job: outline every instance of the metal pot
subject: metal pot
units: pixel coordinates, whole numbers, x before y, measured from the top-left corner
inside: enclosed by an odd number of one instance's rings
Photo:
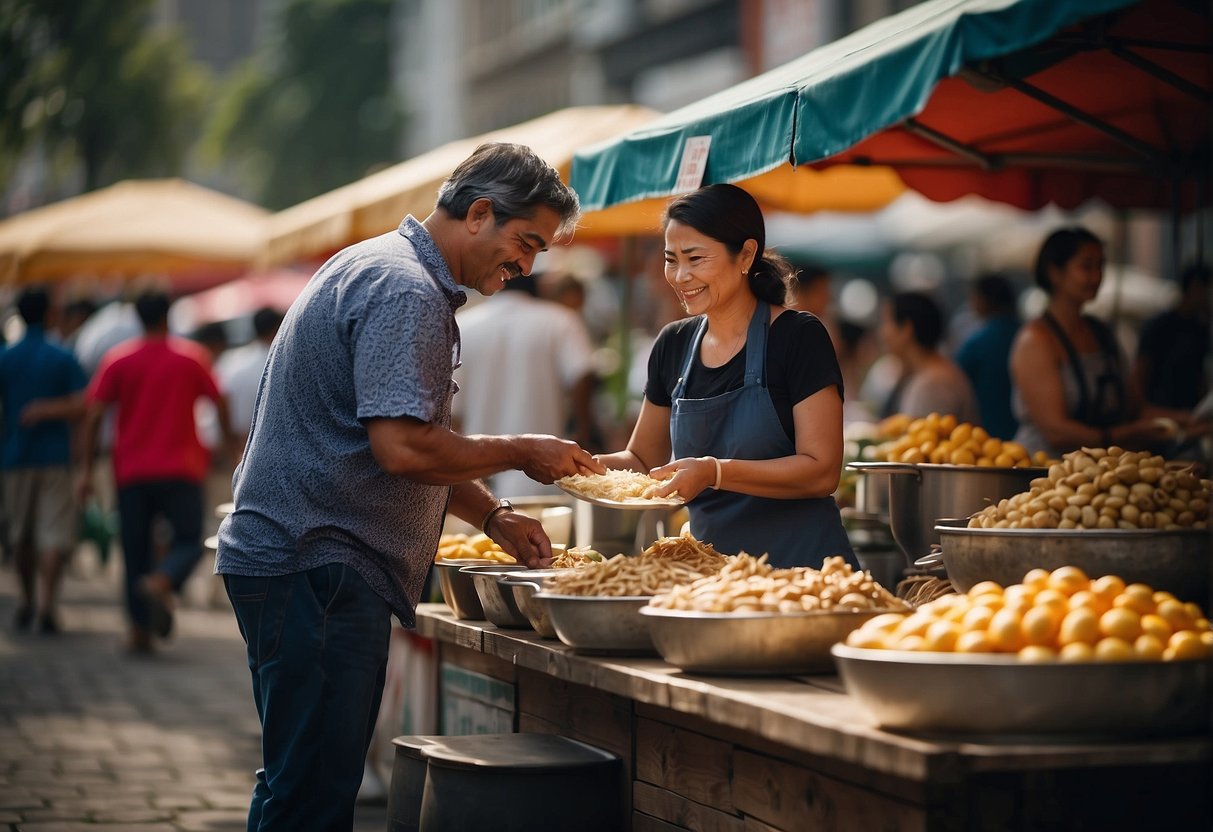
[[[541,590],[544,578],[567,571],[559,569],[538,569],[534,570],[520,570],[504,574],[498,577],[499,584],[509,588],[519,609],[541,637],[554,640],[558,638],[548,616],[547,607],[534,598],[535,594]]]
[[[1093,578],[1111,574],[1117,575],[1129,583],[1140,582],[1159,590],[1169,591],[1184,600],[1206,605],[1210,602],[1211,545],[1213,541],[1208,530],[1090,530],[958,528],[939,524],[935,529],[942,542],[941,558],[949,578],[959,591],[965,591],[982,580],[993,580],[1004,586],[1020,582],[1031,568],[1053,569],[1066,565],[1077,566]]]
[[[560,595],[541,592],[533,596],[534,600],[547,607],[549,618],[560,640],[580,653],[610,655],[650,655],[656,653],[646,619],[640,616],[639,609],[649,603],[649,596],[582,596]]]
[[[530,622],[517,606],[511,587],[499,585],[498,577],[505,573],[517,571],[518,565],[500,564],[466,566],[459,570],[460,574],[468,574],[471,578],[486,618],[497,627],[523,629],[531,628]]]
[[[895,540],[910,561],[928,552],[932,544],[939,543],[938,533],[934,531],[936,521],[942,518],[967,517],[988,505],[1029,489],[1031,480],[1047,474],[1047,470],[1040,468],[1009,468],[885,462],[850,462],[846,468],[869,475],[889,475],[889,523]]]

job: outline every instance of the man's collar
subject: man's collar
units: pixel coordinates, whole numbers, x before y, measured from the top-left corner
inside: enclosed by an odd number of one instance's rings
[[[452,310],[457,309],[466,303],[467,297],[464,289],[457,284],[445,260],[428,232],[421,223],[412,216],[408,214],[399,227],[398,232],[412,243],[422,264],[437,283],[451,303]]]

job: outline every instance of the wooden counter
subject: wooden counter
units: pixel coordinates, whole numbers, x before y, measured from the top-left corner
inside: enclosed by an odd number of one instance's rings
[[[444,605],[422,605],[417,614],[417,631],[438,641],[440,661],[514,685],[514,729],[560,733],[609,750],[623,758],[629,786],[624,799],[635,830],[763,830],[786,829],[977,830],[1123,828],[1135,822],[1142,828],[1213,828],[1213,742],[1206,736],[1155,742],[1027,745],[934,741],[879,731],[834,675],[754,679],[687,675],[658,659],[579,656],[559,642],[542,639],[530,630],[503,630],[485,622],[456,621]]]

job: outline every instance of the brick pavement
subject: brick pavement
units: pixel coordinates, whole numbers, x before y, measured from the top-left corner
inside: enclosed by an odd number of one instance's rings
[[[0,568],[0,829],[4,832],[87,832],[91,830],[146,832],[223,832],[243,830],[254,770],[259,765],[259,732],[242,641],[227,603],[206,604],[211,576],[195,576],[191,601],[180,608],[174,637],[152,658],[134,658],[121,649],[124,627],[117,570],[75,569],[65,582],[61,635],[14,634],[11,625],[17,602],[17,583],[10,565]],[[387,827],[384,805],[360,806],[354,832],[381,832]]]

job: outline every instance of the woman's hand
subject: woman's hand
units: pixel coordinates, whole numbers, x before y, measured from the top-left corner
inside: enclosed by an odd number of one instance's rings
[[[665,497],[676,491],[684,501],[689,502],[716,482],[716,464],[711,457],[687,458],[676,460],[664,466],[652,469],[649,473],[655,479],[664,480],[661,485],[652,488],[646,493],[646,497],[655,498]]]

